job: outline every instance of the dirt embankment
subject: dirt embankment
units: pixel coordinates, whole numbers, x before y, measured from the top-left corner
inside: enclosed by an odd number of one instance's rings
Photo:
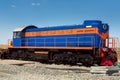
[[[8,45],[4,44],[0,44],[0,49],[7,49],[8,47]]]

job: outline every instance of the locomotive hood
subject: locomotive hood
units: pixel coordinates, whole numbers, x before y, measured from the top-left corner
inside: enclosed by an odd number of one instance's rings
[[[109,25],[105,23],[101,23],[103,22],[99,20],[85,20],[83,24],[85,27],[97,27],[99,30],[99,32],[104,32],[105,34],[108,30],[109,32]]]

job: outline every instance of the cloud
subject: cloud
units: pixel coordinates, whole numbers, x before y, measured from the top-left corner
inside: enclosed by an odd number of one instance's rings
[[[13,8],[17,7],[15,5],[11,5],[12,9]]]
[[[30,5],[34,6],[37,4],[33,3]]]
[[[33,6],[40,6],[40,3],[39,2],[35,3],[34,2],[30,4]]]

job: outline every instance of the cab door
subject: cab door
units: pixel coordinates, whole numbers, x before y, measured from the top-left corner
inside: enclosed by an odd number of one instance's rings
[[[21,46],[21,32],[19,31],[17,32],[13,32],[13,46]]]

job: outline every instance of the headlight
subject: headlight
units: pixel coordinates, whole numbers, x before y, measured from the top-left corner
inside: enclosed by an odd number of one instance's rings
[[[107,25],[104,24],[103,26],[103,30],[106,30],[107,29]]]

